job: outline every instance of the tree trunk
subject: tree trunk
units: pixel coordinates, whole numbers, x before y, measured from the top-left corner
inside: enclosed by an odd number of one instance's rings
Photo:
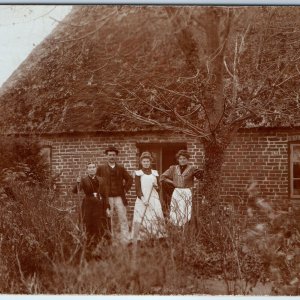
[[[215,141],[202,141],[203,147],[204,147],[203,184],[202,183],[203,188],[200,192],[201,197],[206,201],[206,207],[203,207],[204,204],[200,201],[198,201],[202,199],[195,199],[193,207],[192,216],[191,229],[196,231],[200,230],[200,222],[202,222],[201,218],[210,216],[204,216],[206,209],[209,209],[210,212],[214,211],[216,214],[219,207],[220,200],[220,196],[222,180],[222,166],[224,162],[224,156],[227,144],[218,143],[214,140]]]
[[[205,198],[210,204],[215,205],[220,202],[221,180],[221,173],[222,167],[224,160],[224,155],[226,147],[225,146],[214,141],[207,142],[207,141],[203,143],[204,149],[204,167],[203,165],[204,173],[204,178],[203,183],[204,185],[203,190],[203,194]]]
[[[218,143],[215,141],[202,141],[204,149],[203,182],[202,187],[200,194],[201,198],[205,199],[206,205],[202,201],[193,203],[197,205],[193,205],[192,214],[191,230],[195,230],[197,233],[201,229],[201,225],[203,222],[202,218],[210,217],[206,213],[212,213],[212,215],[218,212],[220,200],[221,184],[222,178],[221,173],[224,160],[224,156],[226,148],[226,145]]]

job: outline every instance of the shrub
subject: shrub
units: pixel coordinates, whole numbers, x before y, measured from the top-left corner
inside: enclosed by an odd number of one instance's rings
[[[73,262],[79,254],[82,247],[83,240],[79,228],[72,218],[70,214],[72,207],[63,209],[57,206],[54,193],[45,188],[28,186],[23,183],[16,183],[12,189],[13,197],[2,199],[0,207],[0,212],[2,217],[0,221],[0,230],[3,239],[2,244],[2,266],[10,267],[8,276],[15,282],[23,281],[23,278],[45,274],[49,275],[49,271],[52,265],[58,263],[62,263],[66,260]],[[23,283],[23,290],[18,292],[27,292]],[[7,292],[7,290],[3,290],[0,292]],[[0,287],[1,288],[7,289],[7,287]],[[43,284],[47,284],[46,280]]]
[[[0,207],[1,218],[0,223],[0,230],[2,234],[0,270],[10,270],[6,275],[8,279],[0,283],[0,293],[51,293],[55,294],[68,293],[84,293],[125,294],[132,293],[143,294],[154,293],[168,286],[174,290],[178,281],[184,282],[184,278],[177,276],[178,269],[172,262],[172,248],[165,245],[155,244],[150,247],[139,247],[137,253],[135,264],[137,268],[133,268],[132,250],[126,247],[101,245],[94,252],[100,251],[102,255],[102,260],[87,261],[85,256],[86,248],[86,238],[77,221],[78,206],[61,207],[61,203],[54,191],[38,186],[29,186],[24,183],[16,183],[12,188],[13,197],[2,199]],[[166,278],[168,272],[168,283]]]
[[[46,184],[49,179],[49,167],[45,159],[40,153],[41,147],[38,141],[39,140],[20,137],[0,137],[0,154],[1,158],[0,165],[0,182],[14,181],[18,180],[30,184]]]
[[[96,259],[87,260],[86,254],[86,238],[78,220],[79,203],[61,202],[54,190],[38,185],[29,185],[24,182],[14,182],[9,195],[1,200],[0,239],[0,293],[105,294],[202,294],[206,288],[202,284],[208,278],[217,278],[225,283],[227,294],[249,294],[258,282],[271,281],[277,294],[299,294],[299,226],[291,212],[274,211],[269,204],[259,198],[251,204],[251,209],[238,203],[212,207],[209,203],[202,203],[198,208],[197,224],[192,222],[183,231],[167,223],[168,238],[162,242],[156,241],[133,248],[116,245],[99,245],[94,252]],[[266,216],[263,224],[253,212],[255,208]]]
[[[291,209],[289,211],[279,210],[274,210],[272,206],[265,200],[259,197],[255,199],[257,208],[265,217],[263,222],[257,223],[247,230],[244,239],[244,244],[243,253],[257,252],[262,262],[263,270],[267,275],[273,286],[273,291],[275,294],[288,295],[299,295],[300,289],[299,279],[300,277],[300,233],[297,212]]]

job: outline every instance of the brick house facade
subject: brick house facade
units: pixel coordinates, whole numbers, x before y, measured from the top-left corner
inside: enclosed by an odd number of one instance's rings
[[[112,143],[120,149],[119,161],[132,173],[138,166],[139,151],[150,150],[155,156],[155,167],[160,173],[173,163],[175,154],[180,148],[187,148],[192,154],[191,163],[202,166],[203,155],[202,146],[196,141],[188,137],[160,131],[154,131],[157,127],[128,118],[123,106],[115,104],[127,97],[120,83],[136,93],[145,100],[158,92],[149,88],[149,82],[157,81],[159,86],[173,89],[186,76],[194,75],[174,37],[172,25],[167,19],[162,17],[152,8],[142,9],[131,7],[122,15],[116,14],[103,23],[99,31],[99,21],[103,16],[111,14],[111,6],[74,7],[72,11],[43,42],[38,45],[1,88],[0,93],[1,108],[0,113],[0,134],[41,134],[46,153],[51,160],[51,167],[54,174],[63,171],[57,184],[58,190],[63,197],[75,199],[69,190],[79,174],[84,175],[87,161],[93,160],[98,164],[104,162],[104,149]],[[222,177],[222,193],[224,200],[239,201],[247,196],[246,188],[251,180],[256,180],[263,196],[277,204],[300,205],[300,145],[300,122],[296,107],[293,106],[294,115],[273,120],[266,117],[251,120],[246,124],[272,124],[269,126],[299,126],[292,128],[242,128],[226,151]],[[145,42],[152,46],[152,41],[161,41],[153,51],[148,51],[152,55],[144,59],[146,47],[141,47]],[[130,208],[134,200],[134,188],[130,192]],[[116,52],[117,56],[110,56],[121,44],[125,46]],[[163,40],[158,38],[158,33],[162,33]],[[88,26],[72,26],[81,23]],[[210,93],[208,89],[205,93],[210,97]],[[201,194],[201,186],[197,190]]]
[[[300,129],[266,128],[264,129],[241,129],[238,134],[226,151],[225,160],[222,172],[222,191],[223,199],[229,201],[240,201],[247,198],[247,187],[252,180],[256,181],[263,197],[273,202],[276,206],[288,205],[299,206],[300,202],[300,192],[298,182],[299,173],[300,149]],[[120,151],[118,159],[127,169],[132,174],[138,167],[138,158],[141,151],[150,150],[155,158],[154,167],[161,173],[171,164],[175,163],[175,154],[179,149],[186,148],[191,154],[191,163],[201,167],[203,159],[202,146],[195,140],[181,135],[162,132],[141,132],[113,133],[97,132],[99,133],[49,134],[42,137],[44,147],[48,149],[51,156],[51,168],[53,173],[62,172],[57,183],[59,194],[71,200],[77,199],[71,192],[71,188],[75,182],[77,176],[85,174],[87,161],[94,161],[98,164],[105,162],[104,150],[109,145],[115,145]],[[134,187],[129,194],[129,213],[132,212],[135,196]],[[195,194],[201,195],[201,185],[195,184]],[[296,160],[291,157],[293,148],[295,153]]]

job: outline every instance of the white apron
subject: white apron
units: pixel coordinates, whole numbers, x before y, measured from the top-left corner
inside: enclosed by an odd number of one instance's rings
[[[191,218],[192,208],[192,192],[190,188],[175,188],[172,195],[170,207],[170,220],[174,225],[178,226],[182,226],[186,224]]]
[[[152,174],[147,175],[140,170],[136,172],[136,176],[141,176],[141,186],[142,192],[144,196],[144,201],[149,200],[149,206],[146,206],[141,199],[137,198],[135,203],[133,220],[132,233],[132,239],[143,240],[149,238],[160,238],[166,236],[165,223],[161,204],[160,202],[158,193],[155,188],[152,188],[153,184],[157,184],[157,178],[158,174],[156,170],[152,170]]]

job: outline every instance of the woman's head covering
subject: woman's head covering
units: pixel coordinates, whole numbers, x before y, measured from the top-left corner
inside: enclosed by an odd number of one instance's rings
[[[180,156],[183,156],[187,158],[188,160],[190,158],[190,154],[185,150],[179,150],[177,154],[176,155],[177,160]]]
[[[153,160],[151,153],[147,151],[146,151],[142,153],[140,157],[140,161],[145,158],[150,159],[151,163]]]

